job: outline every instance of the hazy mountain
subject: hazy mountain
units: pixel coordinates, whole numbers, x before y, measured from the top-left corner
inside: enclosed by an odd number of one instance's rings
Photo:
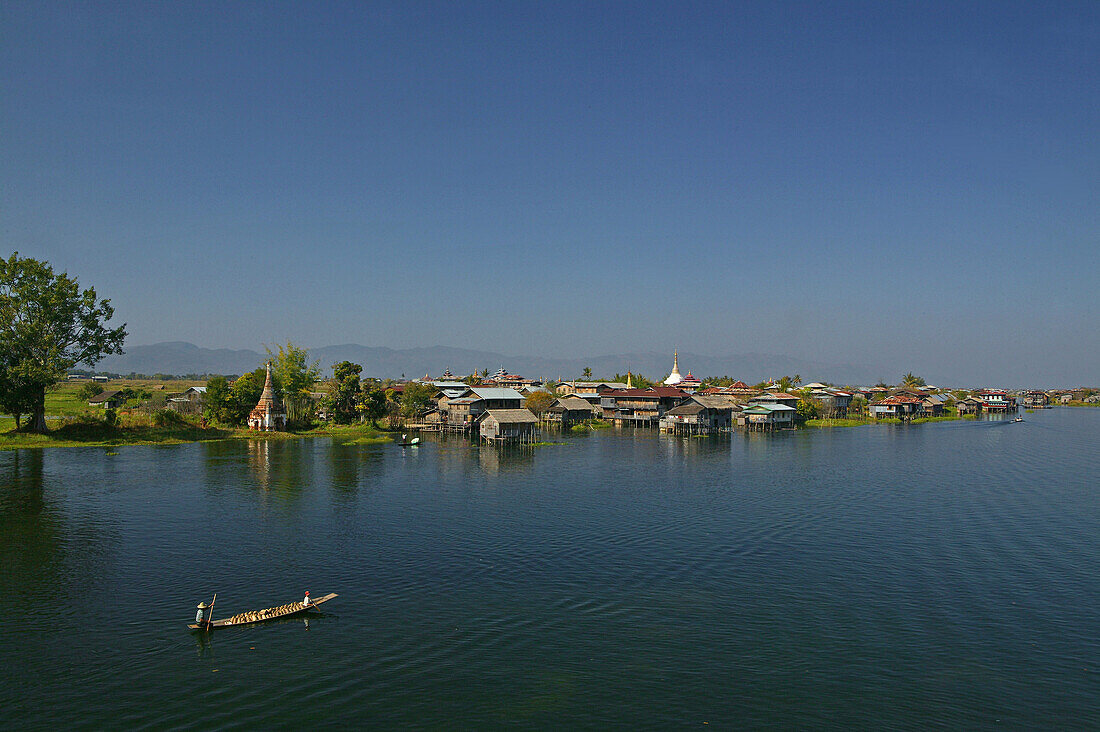
[[[561,379],[579,378],[584,368],[589,367],[596,378],[608,378],[628,370],[655,380],[664,378],[672,368],[672,355],[649,352],[574,358],[550,358],[506,355],[497,353],[441,346],[427,348],[401,349],[345,344],[310,349],[311,358],[319,359],[324,373],[330,373],[331,365],[345,359],[363,365],[365,375],[387,378],[437,376],[447,368],[458,377],[487,367],[491,372],[502,366],[510,372],[531,377]],[[751,353],[722,356],[712,356],[686,352],[680,354],[681,374],[690,372],[699,377],[728,375],[752,383],[768,378],[800,374],[804,381],[816,380],[838,383],[868,384],[898,376],[893,370],[847,364],[830,364],[781,355]],[[125,374],[133,372],[147,374],[239,374],[252,370],[264,362],[265,354],[252,350],[206,349],[183,341],[128,347],[126,354],[105,358],[97,366],[97,370]]]

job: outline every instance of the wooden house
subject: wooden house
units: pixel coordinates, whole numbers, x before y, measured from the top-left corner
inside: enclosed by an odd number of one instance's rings
[[[593,406],[586,400],[576,396],[567,396],[556,399],[542,416],[545,422],[559,425],[565,428],[575,424],[591,420],[595,413]]]
[[[741,409],[731,397],[701,395],[696,394],[681,404],[666,411],[660,419],[661,431],[676,434],[712,434],[723,431],[729,431],[732,427],[732,415],[735,409]]]
[[[974,396],[970,396],[956,401],[956,408],[959,415],[977,415],[981,413],[982,409],[982,404],[981,400]]]
[[[536,441],[538,420],[528,409],[490,409],[484,415],[480,422],[480,435],[483,440],[503,443],[507,442],[530,443]]]
[[[1006,391],[998,389],[983,389],[978,392],[977,396],[982,402],[983,410],[989,413],[999,413],[1013,412],[1017,411],[1017,406],[1015,398],[1009,395]]]
[[[206,391],[206,387],[192,387],[181,393],[168,395],[165,402],[165,407],[182,414],[189,414],[193,415],[202,413]]]
[[[127,394],[119,390],[111,390],[102,392],[92,397],[88,401],[88,406],[109,409],[118,409],[126,402]]]
[[[664,413],[685,401],[690,395],[676,388],[659,386],[646,389],[627,389],[610,391],[602,394],[600,404],[603,418],[613,421],[618,425],[629,424],[636,426],[657,426],[660,418]]]
[[[768,403],[752,404],[741,411],[738,418],[738,424],[745,427],[751,431],[771,431],[782,428],[794,427],[794,420],[797,410],[793,407],[784,404]]]
[[[932,417],[943,416],[948,399],[948,397],[940,394],[931,394],[924,397],[921,401],[922,411],[925,416]]]
[[[1024,399],[1024,404],[1026,408],[1045,408],[1049,405],[1050,400],[1046,392],[1039,390],[1030,390],[1026,392]]]
[[[784,392],[771,392],[759,395],[750,399],[750,404],[781,404],[796,409],[800,397]]]
[[[922,413],[922,407],[921,400],[916,397],[904,394],[896,394],[871,404],[869,410],[872,417],[876,419],[883,418],[893,418],[910,419]]]
[[[607,391],[630,388],[626,383],[618,382],[590,381],[573,381],[561,383],[557,388],[558,393],[564,395],[597,395]]]

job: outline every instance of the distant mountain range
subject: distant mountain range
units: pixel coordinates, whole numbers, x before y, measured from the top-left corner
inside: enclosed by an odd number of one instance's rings
[[[323,373],[329,374],[334,363],[346,360],[363,365],[365,375],[383,378],[438,376],[447,368],[458,377],[487,368],[492,372],[502,366],[510,372],[536,378],[577,379],[587,366],[596,378],[608,378],[628,370],[654,380],[663,379],[671,370],[673,354],[648,352],[597,356],[582,358],[549,358],[510,355],[442,346],[425,348],[401,349],[344,344],[309,349],[311,359],[319,359]],[[679,361],[682,374],[690,372],[699,377],[728,375],[752,383],[766,379],[798,374],[806,381],[821,381],[843,384],[871,384],[897,375],[893,371],[849,364],[831,364],[787,356],[756,353],[714,356],[682,352]],[[167,342],[127,347],[126,354],[104,358],[96,367],[98,371],[125,374],[242,374],[258,367],[265,361],[265,354],[252,350],[208,349],[185,342]]]

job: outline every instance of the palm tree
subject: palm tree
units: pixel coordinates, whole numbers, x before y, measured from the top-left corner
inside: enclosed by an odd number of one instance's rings
[[[582,372],[582,376],[584,380],[591,380],[592,376],[592,371],[590,367],[585,367]]]
[[[902,386],[909,388],[914,388],[924,386],[926,382],[924,379],[909,372],[902,379]]]

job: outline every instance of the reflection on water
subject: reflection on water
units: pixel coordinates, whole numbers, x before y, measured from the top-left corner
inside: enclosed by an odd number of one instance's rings
[[[480,446],[451,436],[428,436],[416,451],[391,445],[339,445],[328,439],[231,441],[164,448],[85,449],[0,453],[0,604],[10,630],[0,635],[0,696],[10,717],[50,728],[286,727],[287,720],[324,720],[330,726],[478,728],[675,727],[884,728],[910,725],[955,728],[1097,728],[1100,584],[1094,440],[1100,411],[1047,410],[1022,424],[967,422],[683,439],[634,429],[555,437],[562,445],[516,449]],[[218,617],[297,600],[305,590],[340,593],[332,613],[197,634],[187,631],[197,600],[218,591]]]
[[[53,488],[45,470],[46,450],[13,450],[0,454],[0,576],[0,612],[6,617],[26,603],[71,602],[74,596],[80,597],[88,586],[100,586],[112,558],[112,547],[118,540],[115,522],[90,506],[80,505],[65,509],[66,496],[63,488]],[[63,487],[78,478],[78,471],[64,471],[59,481]],[[98,449],[86,449],[89,460],[102,460],[105,452]]]
[[[513,445],[481,445],[478,449],[478,458],[481,469],[487,475],[498,475],[502,473],[530,473],[534,466],[536,454],[541,448]]]

